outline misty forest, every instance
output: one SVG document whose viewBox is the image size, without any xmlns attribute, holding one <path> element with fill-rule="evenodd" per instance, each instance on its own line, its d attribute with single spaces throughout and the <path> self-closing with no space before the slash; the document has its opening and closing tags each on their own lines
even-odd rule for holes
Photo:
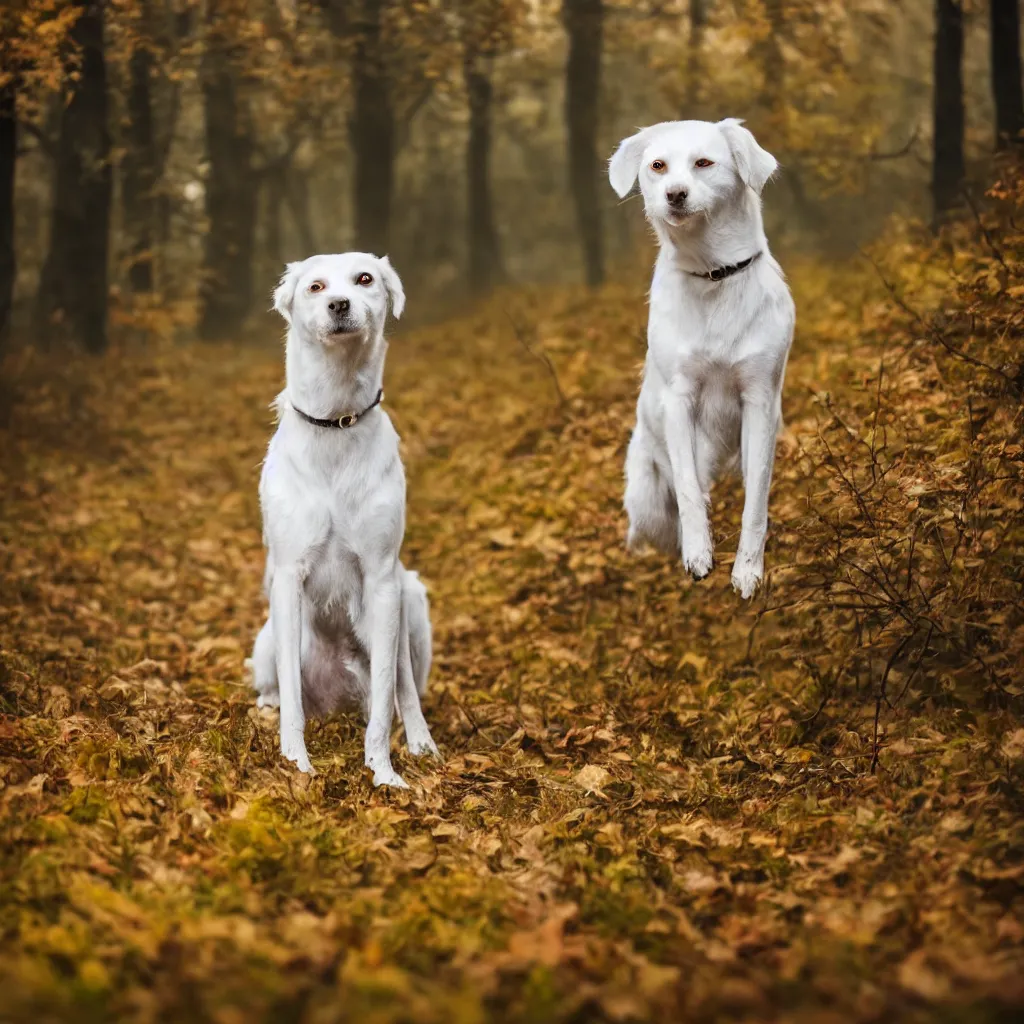
<svg viewBox="0 0 1024 1024">
<path fill-rule="evenodd" d="M 4 0 L 0 5 L 0 1021 L 476 1023 L 597 1021 L 1010 1022 L 1024 1012 L 1024 115 L 1019 0 Z M 283 378 L 283 327 L 270 298 L 286 262 L 351 249 L 387 255 L 405 283 L 406 315 L 390 325 L 385 407 L 401 437 L 408 492 L 404 555 L 430 589 L 434 663 L 423 705 L 441 760 L 413 760 L 395 732 L 392 757 L 411 789 L 375 789 L 363 764 L 364 720 L 355 712 L 308 723 L 311 776 L 280 756 L 277 711 L 257 707 L 245 663 L 266 612 L 258 482 Z M 763 192 L 765 230 L 797 302 L 771 496 L 765 585 L 748 603 L 728 583 L 743 510 L 741 480 L 720 481 L 711 514 L 719 565 L 698 583 L 669 555 L 627 552 L 622 473 L 646 348 L 647 297 L 656 247 L 637 193 L 621 201 L 608 183 L 608 157 L 639 127 L 667 120 L 740 118 L 781 166 Z"/>
</svg>

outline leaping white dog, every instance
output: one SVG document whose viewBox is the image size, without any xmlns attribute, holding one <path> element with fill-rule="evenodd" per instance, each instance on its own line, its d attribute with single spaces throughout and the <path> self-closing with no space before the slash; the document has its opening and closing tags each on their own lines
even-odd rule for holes
<svg viewBox="0 0 1024 1024">
<path fill-rule="evenodd" d="M 384 330 L 389 300 L 394 316 L 402 315 L 404 290 L 388 259 L 362 253 L 317 256 L 289 265 L 274 295 L 274 306 L 288 323 L 285 389 L 278 397 L 279 426 L 270 443 L 259 486 L 267 557 L 265 581 L 271 612 L 255 643 L 251 666 L 260 706 L 280 706 L 280 751 L 304 772 L 312 771 L 304 740 L 305 714 L 326 714 L 345 704 L 361 706 L 368 719 L 364 759 L 376 785 L 407 786 L 391 765 L 390 736 L 396 701 L 411 753 L 438 755 L 420 706 L 431 662 L 431 631 L 426 590 L 415 573 L 406 570 L 398 558 L 404 534 L 405 481 L 396 432 L 380 404 L 386 345 Z"/>
<path fill-rule="evenodd" d="M 777 434 L 781 424 L 781 390 L 795 323 L 794 305 L 780 267 L 769 251 L 763 228 L 760 194 L 778 163 L 735 118 L 715 123 L 696 121 L 665 122 L 644 129 L 621 143 L 608 165 L 611 185 L 624 198 L 639 177 L 646 213 L 660 243 L 650 294 L 647 359 L 637 407 L 637 423 L 627 452 L 625 506 L 630 520 L 628 544 L 632 547 L 646 541 L 667 552 L 681 554 L 685 568 L 698 580 L 711 572 L 714 551 L 707 510 L 713 481 L 739 458 L 745 491 L 741 533 L 731 581 L 744 598 L 750 598 L 762 581 L 769 495 Z"/>
</svg>

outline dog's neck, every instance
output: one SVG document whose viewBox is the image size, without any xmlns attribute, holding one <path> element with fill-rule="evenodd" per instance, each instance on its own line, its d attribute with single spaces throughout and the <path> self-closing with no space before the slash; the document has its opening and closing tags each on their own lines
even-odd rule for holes
<svg viewBox="0 0 1024 1024">
<path fill-rule="evenodd" d="M 305 343 L 295 336 L 292 330 L 289 334 L 286 347 L 286 394 L 292 406 L 311 416 L 326 419 L 365 409 L 374 401 L 381 387 L 387 343 L 381 333 L 369 338 L 342 339 L 338 344 L 328 347 L 317 342 Z"/>
<path fill-rule="evenodd" d="M 676 267 L 690 274 L 705 274 L 718 268 L 736 264 L 768 249 L 763 223 L 760 198 L 752 189 L 744 188 L 711 218 L 697 214 L 683 225 L 675 226 L 655 221 L 654 226 L 662 251 Z"/>
</svg>

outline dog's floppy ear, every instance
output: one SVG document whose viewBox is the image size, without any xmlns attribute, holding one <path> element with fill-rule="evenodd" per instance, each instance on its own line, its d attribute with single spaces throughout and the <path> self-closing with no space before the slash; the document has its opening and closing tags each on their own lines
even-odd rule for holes
<svg viewBox="0 0 1024 1024">
<path fill-rule="evenodd" d="M 741 119 L 729 118 L 719 122 L 719 126 L 725 137 L 735 160 L 738 172 L 742 181 L 760 195 L 764 186 L 778 168 L 777 160 L 759 145 L 751 132 L 743 126 Z"/>
<path fill-rule="evenodd" d="M 404 309 L 405 301 L 405 295 L 403 286 L 398 274 L 390 263 L 389 258 L 385 255 L 379 259 L 381 270 L 381 276 L 390 300 L 392 312 L 396 319 L 400 318 Z"/>
<path fill-rule="evenodd" d="M 289 262 L 273 295 L 273 308 L 287 321 L 291 324 L 291 314 L 297 285 L 300 275 L 300 269 L 305 261 Z"/>
<path fill-rule="evenodd" d="M 639 174 L 640 161 L 650 136 L 651 128 L 644 128 L 632 136 L 622 140 L 609 162 L 609 178 L 611 185 L 620 198 L 624 198 L 631 190 Z"/>
</svg>

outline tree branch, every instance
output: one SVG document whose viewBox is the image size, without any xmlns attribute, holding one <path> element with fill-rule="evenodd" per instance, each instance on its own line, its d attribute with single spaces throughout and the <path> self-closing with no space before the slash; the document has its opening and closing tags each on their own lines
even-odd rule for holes
<svg viewBox="0 0 1024 1024">
<path fill-rule="evenodd" d="M 879 153 L 875 152 L 869 153 L 864 159 L 871 161 L 883 161 L 897 159 L 909 154 L 918 138 L 919 132 L 919 126 L 915 126 L 913 131 L 905 144 L 897 150 Z"/>
<path fill-rule="evenodd" d="M 36 140 L 40 149 L 49 159 L 54 160 L 57 156 L 57 149 L 58 145 L 57 140 L 47 134 L 35 124 L 31 122 L 19 122 L 18 129 Z"/>
<path fill-rule="evenodd" d="M 564 409 L 569 404 L 562 389 L 554 366 L 549 356 L 543 350 L 537 351 L 532 347 L 526 337 L 524 326 L 516 321 L 512 314 L 506 311 L 506 316 L 518 341 L 529 355 L 544 364 L 553 382 L 558 397 L 560 408 Z"/>
</svg>

